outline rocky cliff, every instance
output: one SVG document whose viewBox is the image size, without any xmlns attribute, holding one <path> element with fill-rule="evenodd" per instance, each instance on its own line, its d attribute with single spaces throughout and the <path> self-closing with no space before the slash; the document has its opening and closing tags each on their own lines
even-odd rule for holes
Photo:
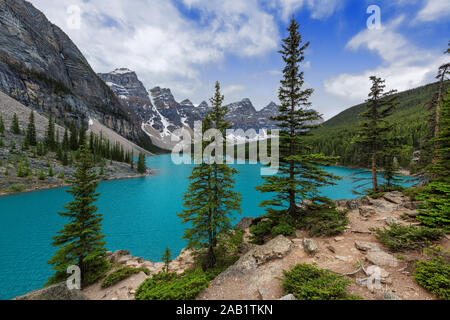
<svg viewBox="0 0 450 320">
<path fill-rule="evenodd" d="M 45 15 L 38 10 L 31 4 L 23 0 L 0 0 L 0 90 L 27 106 L 41 113 L 52 113 L 62 122 L 75 120 L 79 125 L 90 117 L 94 117 L 107 126 L 125 137 L 147 147 L 150 145 L 148 137 L 143 134 L 139 125 L 139 119 L 135 112 L 123 106 L 114 93 L 98 76 L 92 69 L 78 48 L 60 28 L 49 22 Z"/>
</svg>

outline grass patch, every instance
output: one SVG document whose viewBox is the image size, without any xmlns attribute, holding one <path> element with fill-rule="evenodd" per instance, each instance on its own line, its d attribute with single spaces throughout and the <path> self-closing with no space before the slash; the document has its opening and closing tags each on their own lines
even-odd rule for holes
<svg viewBox="0 0 450 320">
<path fill-rule="evenodd" d="M 446 300 L 450 300 L 450 251 L 444 251 L 442 247 L 428 248 L 425 252 L 431 259 L 431 261 L 417 261 L 414 272 L 414 279 L 423 287 L 431 292 L 440 299 Z"/>
<path fill-rule="evenodd" d="M 123 267 L 113 272 L 106 277 L 103 281 L 101 285 L 102 288 L 106 288 L 112 286 L 134 274 L 136 274 L 142 271 L 143 272 L 148 275 L 150 274 L 150 271 L 146 268 Z"/>
<path fill-rule="evenodd" d="M 420 226 L 403 226 L 396 223 L 391 224 L 389 229 L 384 228 L 383 230 L 379 229 L 370 229 L 376 233 L 376 238 L 380 241 L 387 247 L 393 251 L 403 251 L 423 248 L 430 245 L 435 241 L 439 240 L 444 234 L 442 230 Z"/>
<path fill-rule="evenodd" d="M 293 294 L 298 300 L 353 300 L 362 299 L 358 296 L 349 294 L 346 290 L 351 281 L 343 276 L 337 275 L 326 269 L 320 269 L 315 266 L 317 265 L 302 264 L 298 264 L 289 271 L 283 271 L 284 275 L 282 286 L 286 294 Z"/>
</svg>

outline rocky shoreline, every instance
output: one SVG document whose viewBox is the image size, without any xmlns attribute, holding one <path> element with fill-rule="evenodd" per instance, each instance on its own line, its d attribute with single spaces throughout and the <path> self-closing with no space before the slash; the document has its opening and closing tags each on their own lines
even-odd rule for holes
<svg viewBox="0 0 450 320">
<path fill-rule="evenodd" d="M 426 259 L 422 250 L 412 250 L 404 252 L 392 252 L 377 240 L 372 229 L 388 227 L 393 222 L 405 225 L 416 225 L 420 223 L 413 219 L 418 213 L 417 209 L 419 203 L 411 200 L 400 192 L 390 192 L 377 199 L 366 197 L 354 199 L 335 200 L 336 205 L 342 210 L 349 210 L 348 217 L 350 222 L 343 234 L 332 237 L 310 237 L 305 230 L 296 230 L 296 235 L 289 237 L 279 236 L 262 245 L 249 244 L 248 238 L 250 226 L 261 218 L 243 218 L 234 228 L 244 230 L 244 240 L 239 260 L 211 282 L 209 287 L 199 294 L 197 300 L 296 300 L 292 295 L 285 296 L 280 284 L 283 276 L 283 270 L 287 270 L 300 263 L 316 264 L 320 268 L 328 269 L 351 280 L 348 291 L 367 300 L 436 300 L 434 296 L 419 285 L 413 278 L 415 261 Z M 101 281 L 81 290 L 82 297 L 93 300 L 134 300 L 134 294 L 141 283 L 154 274 L 160 272 L 163 266 L 163 262 L 155 262 L 132 256 L 128 250 L 120 250 L 115 252 L 108 252 L 108 260 L 116 265 L 110 272 L 124 266 L 139 268 L 146 268 L 151 272 L 147 275 L 143 272 L 133 275 L 106 289 L 101 288 Z M 191 250 L 184 249 L 178 257 L 170 263 L 169 270 L 180 274 L 195 265 Z M 450 246 L 450 238 L 447 234 L 437 244 L 448 250 Z M 378 274 L 379 285 L 372 281 L 374 274 Z M 32 298 L 36 299 L 36 292 L 32 292 Z"/>
</svg>

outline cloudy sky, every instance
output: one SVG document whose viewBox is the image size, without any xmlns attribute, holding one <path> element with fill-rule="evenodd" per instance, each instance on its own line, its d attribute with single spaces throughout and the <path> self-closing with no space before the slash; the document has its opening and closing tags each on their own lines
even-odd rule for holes
<svg viewBox="0 0 450 320">
<path fill-rule="evenodd" d="M 370 74 L 386 78 L 387 87 L 401 91 L 431 82 L 439 65 L 448 59 L 443 54 L 449 40 L 450 20 L 450 0 L 207 0 L 29 0 L 53 22 L 64 30 L 82 51 L 96 72 L 108 72 L 120 67 L 126 67 L 135 71 L 148 89 L 156 86 L 169 87 L 178 101 L 188 98 L 196 105 L 212 95 L 215 81 L 221 82 L 227 103 L 249 97 L 258 110 L 276 99 L 283 64 L 278 51 L 290 17 L 294 16 L 300 24 L 302 37 L 311 43 L 303 66 L 307 85 L 315 89 L 312 101 L 315 108 L 327 118 L 365 99 L 368 93 Z M 370 16 L 366 11 L 371 4 L 380 7 L 381 23 L 380 28 L 368 29 L 367 21 Z"/>
</svg>

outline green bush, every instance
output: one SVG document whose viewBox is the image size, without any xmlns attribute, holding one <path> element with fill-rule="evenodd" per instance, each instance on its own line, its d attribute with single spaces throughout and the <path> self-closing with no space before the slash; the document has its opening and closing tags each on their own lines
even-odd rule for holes
<svg viewBox="0 0 450 320">
<path fill-rule="evenodd" d="M 438 297 L 444 300 L 450 300 L 450 251 L 445 251 L 441 247 L 436 248 L 431 248 L 426 250 L 426 254 L 431 257 L 431 261 L 417 261 L 414 272 L 414 279 L 423 287 L 431 292 Z"/>
<path fill-rule="evenodd" d="M 101 285 L 102 288 L 106 288 L 112 286 L 121 281 L 129 277 L 134 274 L 136 274 L 142 271 L 143 272 L 148 275 L 150 274 L 150 271 L 146 268 L 123 267 L 123 268 L 117 270 L 108 275 L 103 281 Z"/>
<path fill-rule="evenodd" d="M 218 244 L 219 250 L 223 252 L 223 254 L 228 255 L 233 255 L 238 253 L 240 248 L 243 243 L 243 231 L 241 230 L 230 230 L 232 231 L 225 232 L 221 234 L 219 234 L 218 239 Z"/>
<path fill-rule="evenodd" d="M 397 223 L 392 223 L 389 229 L 384 228 L 384 230 L 378 229 L 371 229 L 376 232 L 376 238 L 384 244 L 385 246 L 394 251 L 400 251 L 418 249 L 425 247 L 438 240 L 443 236 L 443 230 L 419 226 L 403 226 Z"/>
<path fill-rule="evenodd" d="M 316 265 L 302 264 L 298 264 L 289 271 L 283 271 L 284 275 L 282 286 L 286 294 L 293 294 L 298 300 L 352 300 L 361 299 L 360 297 L 347 293 L 346 288 L 351 282 L 350 280 L 342 276 L 335 274 L 328 270 L 316 268 Z"/>
<path fill-rule="evenodd" d="M 251 234 L 249 238 L 250 242 L 256 244 L 263 244 L 265 236 L 269 235 L 271 233 L 273 226 L 273 221 L 267 218 L 267 220 L 260 221 L 259 223 L 255 225 L 250 228 L 250 232 Z"/>
<path fill-rule="evenodd" d="M 195 270 L 186 272 L 182 275 L 178 275 L 175 273 L 159 273 L 148 279 L 141 284 L 136 291 L 135 296 L 136 300 L 192 300 L 204 289 L 210 284 L 206 274 L 200 269 Z"/>
<path fill-rule="evenodd" d="M 419 220 L 426 226 L 436 228 L 441 228 L 450 233 L 450 183 L 442 182 L 433 182 L 424 188 L 423 191 L 417 198 L 426 202 L 422 206 L 419 216 L 416 218 Z"/>
<path fill-rule="evenodd" d="M 346 227 L 349 223 L 349 220 L 347 216 L 348 210 L 340 211 L 332 207 L 333 208 L 324 209 L 314 212 L 314 211 L 306 213 L 300 220 L 298 226 L 300 229 L 304 229 L 309 230 L 309 236 L 333 236 L 338 235 L 344 232 Z"/>
<path fill-rule="evenodd" d="M 279 235 L 290 236 L 295 236 L 295 228 L 291 226 L 291 225 L 284 221 L 279 224 L 273 227 L 271 231 L 272 232 L 272 236 L 275 237 Z"/>
<path fill-rule="evenodd" d="M 23 192 L 25 190 L 25 186 L 18 184 L 14 184 L 10 186 L 9 189 L 10 192 Z"/>
</svg>

